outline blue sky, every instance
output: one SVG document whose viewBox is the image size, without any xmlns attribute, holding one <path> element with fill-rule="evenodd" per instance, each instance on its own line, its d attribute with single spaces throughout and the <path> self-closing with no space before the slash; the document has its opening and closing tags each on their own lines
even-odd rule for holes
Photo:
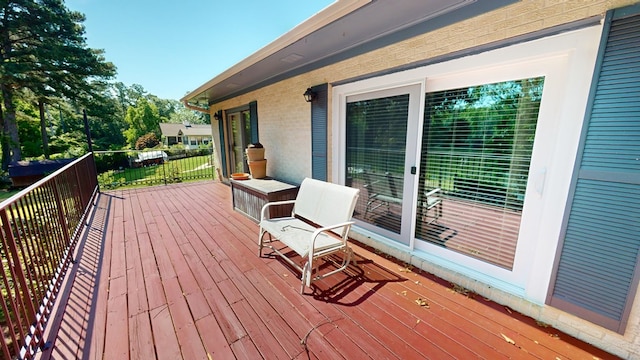
<svg viewBox="0 0 640 360">
<path fill-rule="evenodd" d="M 66 0 L 66 6 L 71 10 L 84 13 L 87 43 L 89 47 L 105 50 L 105 59 L 114 63 L 118 69 L 117 80 L 129 85 L 140 84 L 150 93 L 162 98 L 178 100 L 186 94 L 271 42 L 330 4 L 335 0 L 147 0 Z"/>
</svg>

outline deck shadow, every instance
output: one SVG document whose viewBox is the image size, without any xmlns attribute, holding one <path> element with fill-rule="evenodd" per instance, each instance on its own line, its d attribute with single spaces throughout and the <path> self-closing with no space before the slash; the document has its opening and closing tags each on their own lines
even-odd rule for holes
<svg viewBox="0 0 640 360">
<path fill-rule="evenodd" d="M 340 273 L 334 275 L 312 284 L 313 291 L 312 295 L 314 299 L 324 302 L 346 306 L 356 306 L 364 302 L 387 284 L 394 282 L 402 282 L 407 281 L 406 277 L 400 275 L 376 263 L 372 260 L 364 257 L 356 253 L 355 258 L 357 265 L 350 264 L 346 270 Z M 365 286 L 367 291 L 359 291 L 363 294 L 355 298 L 351 296 L 355 289 Z M 330 271 L 332 266 L 325 263 L 320 266 L 320 271 Z"/>
<path fill-rule="evenodd" d="M 93 324 L 97 310 L 97 289 L 102 270 L 101 262 L 104 252 L 104 247 L 108 222 L 108 215 L 111 210 L 111 196 L 103 194 L 99 194 L 90 217 L 86 222 L 89 226 L 85 228 L 74 255 L 75 261 L 67 277 L 64 291 L 59 301 L 60 310 L 56 311 L 56 317 L 51 321 L 48 338 L 52 341 L 52 346 L 41 354 L 41 359 L 58 358 L 74 358 L 89 359 L 92 352 Z"/>
<path fill-rule="evenodd" d="M 357 265 L 351 263 L 344 271 L 337 273 L 319 281 L 313 282 L 311 286 L 312 292 L 308 287 L 303 295 L 310 295 L 317 300 L 329 303 L 347 306 L 357 306 L 374 294 L 386 284 L 392 282 L 402 282 L 408 279 L 377 264 L 372 260 L 355 253 L 354 258 Z M 323 262 L 318 265 L 318 270 L 321 274 L 329 272 L 337 268 L 342 260 L 341 255 L 334 254 L 324 258 Z M 270 252 L 263 254 L 263 257 L 276 260 L 289 270 L 295 277 L 300 278 L 300 272 L 275 253 Z M 366 284 L 376 284 L 366 290 L 363 295 L 352 300 L 349 295 L 356 289 L 362 286 L 370 286 Z M 295 262 L 302 263 L 303 259 L 293 252 L 280 249 L 283 253 Z"/>
</svg>

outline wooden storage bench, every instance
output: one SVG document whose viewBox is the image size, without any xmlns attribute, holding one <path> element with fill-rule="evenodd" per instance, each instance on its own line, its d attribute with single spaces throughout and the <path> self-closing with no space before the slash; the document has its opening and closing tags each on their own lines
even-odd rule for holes
<svg viewBox="0 0 640 360">
<path fill-rule="evenodd" d="M 264 179 L 230 180 L 231 185 L 233 206 L 235 210 L 243 213 L 257 222 L 260 220 L 260 213 L 263 206 L 269 202 L 295 199 L 299 187 L 269 178 Z M 275 207 L 270 210 L 270 216 L 274 217 L 278 217 L 290 215 L 293 205 L 287 205 L 280 207 Z"/>
</svg>

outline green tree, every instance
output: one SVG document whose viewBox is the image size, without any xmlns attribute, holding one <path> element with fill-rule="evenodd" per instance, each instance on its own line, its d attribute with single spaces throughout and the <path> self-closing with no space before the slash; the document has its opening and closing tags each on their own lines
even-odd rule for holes
<svg viewBox="0 0 640 360">
<path fill-rule="evenodd" d="M 132 148 L 135 146 L 135 142 L 142 136 L 149 133 L 154 133 L 159 138 L 159 124 L 161 120 L 158 109 L 155 104 L 149 101 L 145 98 L 140 98 L 134 108 L 133 106 L 128 108 L 125 120 L 129 127 L 124 133 L 128 145 Z"/>
<path fill-rule="evenodd" d="M 154 95 L 149 95 L 146 97 L 150 102 L 154 103 L 158 110 L 159 115 L 161 119 L 161 122 L 167 122 L 170 116 L 175 113 L 178 108 L 183 107 L 178 101 L 169 99 L 161 99 Z"/>
<path fill-rule="evenodd" d="M 123 134 L 128 125 L 125 121 L 126 112 L 120 108 L 119 100 L 114 96 L 109 97 L 107 95 L 103 101 L 96 101 L 88 103 L 86 106 L 93 144 L 94 150 L 119 150 L 126 146 L 126 140 Z M 77 122 L 80 122 L 80 117 Z"/>
<path fill-rule="evenodd" d="M 135 106 L 139 99 L 148 96 L 146 91 L 140 84 L 135 84 L 128 86 L 121 82 L 116 82 L 111 86 L 111 90 L 115 97 L 122 111 L 122 119 L 126 114 L 127 109 L 131 106 Z"/>
<path fill-rule="evenodd" d="M 209 124 L 208 118 L 205 114 L 191 110 L 186 108 L 180 104 L 180 106 L 175 109 L 175 112 L 171 113 L 168 120 L 169 123 L 183 123 L 187 122 L 193 124 Z"/>
<path fill-rule="evenodd" d="M 39 134 L 40 133 L 38 109 L 33 103 L 20 98 L 16 100 L 16 121 L 18 124 L 20 138 L 25 140 L 21 144 L 22 149 L 21 150 L 25 157 L 38 157 L 41 153 L 41 140 Z"/>
<path fill-rule="evenodd" d="M 111 78 L 115 73 L 115 66 L 105 61 L 101 50 L 91 49 L 87 47 L 82 24 L 84 17 L 81 13 L 68 10 L 62 0 L 10 0 L 0 3 L 0 89 L 3 101 L 2 127 L 4 131 L 3 144 L 3 166 L 6 170 L 9 161 L 16 161 L 22 158 L 14 100 L 16 91 L 23 88 L 29 88 L 37 97 L 40 105 L 47 103 L 49 98 L 56 97 L 60 98 L 64 97 L 80 103 L 87 102 L 92 98 L 98 96 L 105 83 L 98 80 Z M 44 121 L 44 110 L 40 120 Z"/>
</svg>

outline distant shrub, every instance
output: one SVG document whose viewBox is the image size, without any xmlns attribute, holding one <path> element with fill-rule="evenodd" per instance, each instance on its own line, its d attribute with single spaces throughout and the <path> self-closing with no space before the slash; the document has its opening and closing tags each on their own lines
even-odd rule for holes
<svg viewBox="0 0 640 360">
<path fill-rule="evenodd" d="M 153 133 L 148 133 L 138 138 L 135 144 L 135 148 L 136 150 L 140 150 L 149 148 L 153 148 L 159 144 L 160 142 L 156 135 Z"/>
<path fill-rule="evenodd" d="M 108 170 L 116 170 L 129 167 L 128 157 L 126 153 L 118 152 L 112 153 L 100 153 L 95 156 L 96 167 L 99 174 Z"/>
</svg>

